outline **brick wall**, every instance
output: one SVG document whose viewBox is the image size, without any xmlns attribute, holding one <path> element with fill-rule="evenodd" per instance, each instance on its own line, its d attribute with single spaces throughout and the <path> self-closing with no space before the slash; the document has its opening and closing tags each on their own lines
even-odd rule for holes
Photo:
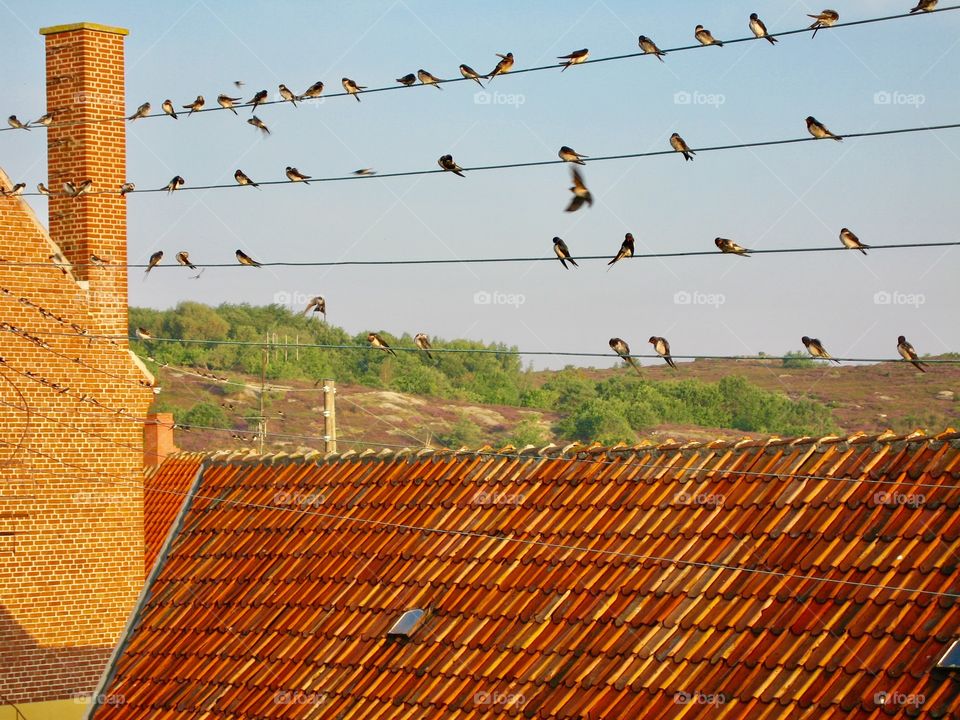
<svg viewBox="0 0 960 720">
<path fill-rule="evenodd" d="M 64 271 L 49 263 L 49 255 L 59 251 L 71 262 L 87 262 L 91 252 L 121 265 L 126 263 L 125 200 L 115 193 L 125 174 L 125 128 L 122 121 L 67 125 L 49 130 L 49 187 L 57 191 L 64 180 L 94 179 L 96 190 L 111 190 L 111 194 L 50 198 L 50 235 L 20 198 L 0 197 L 0 257 L 7 261 L 41 263 L 42 267 L 22 267 L 0 262 L 0 322 L 0 416 L 0 695 L 15 703 L 60 699 L 92 691 L 140 590 L 143 574 L 143 426 L 123 413 L 142 419 L 153 396 L 149 375 L 134 362 L 124 342 L 91 341 L 85 335 L 127 333 L 126 271 L 122 268 L 73 267 Z M 121 116 L 123 93 L 123 31 L 84 24 L 53 29 L 46 35 L 48 111 L 56 113 L 55 123 Z M 9 189 L 9 179 L 0 171 L 0 184 Z"/>
</svg>

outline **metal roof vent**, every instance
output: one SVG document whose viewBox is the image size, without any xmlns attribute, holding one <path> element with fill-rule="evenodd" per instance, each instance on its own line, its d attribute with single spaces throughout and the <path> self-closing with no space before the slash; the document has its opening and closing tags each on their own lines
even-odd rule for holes
<svg viewBox="0 0 960 720">
<path fill-rule="evenodd" d="M 945 654 L 941 657 L 936 666 L 939 669 L 960 669 L 960 640 L 958 640 L 953 642 Z"/>
<path fill-rule="evenodd" d="M 405 638 L 409 638 L 420 623 L 425 613 L 423 610 L 415 608 L 404 612 L 400 617 L 387 632 L 387 637 L 396 639 Z"/>
</svg>

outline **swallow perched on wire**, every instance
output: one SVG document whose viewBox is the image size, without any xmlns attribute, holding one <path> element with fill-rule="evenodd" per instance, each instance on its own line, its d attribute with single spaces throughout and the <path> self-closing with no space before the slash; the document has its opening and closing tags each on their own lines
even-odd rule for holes
<svg viewBox="0 0 960 720">
<path fill-rule="evenodd" d="M 95 183 L 91 179 L 87 179 L 82 181 L 76 186 L 75 191 L 74 197 L 78 197 L 92 192 Z"/>
<path fill-rule="evenodd" d="M 718 237 L 715 240 L 715 244 L 722 253 L 735 254 L 746 257 L 750 257 L 751 250 L 749 250 L 741 246 L 732 240 L 724 238 Z"/>
<path fill-rule="evenodd" d="M 187 251 L 178 251 L 175 256 L 177 261 L 179 265 L 185 266 L 192 270 L 196 270 L 198 268 L 190 261 L 189 255 Z"/>
<path fill-rule="evenodd" d="M 444 89 L 438 84 L 441 80 L 422 68 L 416 72 L 421 84 L 428 85 L 432 85 L 441 90 Z"/>
<path fill-rule="evenodd" d="M 930 12 L 934 10 L 938 4 L 938 0 L 919 0 L 916 6 L 911 9 L 908 13 L 915 13 L 920 11 L 925 12 Z"/>
<path fill-rule="evenodd" d="M 153 268 L 159 264 L 163 258 L 164 254 L 162 250 L 160 250 L 153 253 L 149 258 L 147 267 L 144 274 L 146 280 L 146 277 L 150 272 Z"/>
<path fill-rule="evenodd" d="M 278 88 L 280 96 L 284 101 L 292 103 L 295 108 L 297 105 L 296 100 L 298 99 L 296 95 L 290 90 L 289 90 L 285 84 L 281 83 Z"/>
<path fill-rule="evenodd" d="M 638 45 L 643 50 L 643 54 L 652 54 L 656 56 L 659 61 L 664 62 L 663 57 L 666 53 L 658 48 L 654 41 L 645 35 L 640 35 L 638 38 Z"/>
<path fill-rule="evenodd" d="M 927 372 L 924 368 L 926 364 L 920 361 L 919 356 L 912 345 L 906 339 L 902 334 L 898 339 L 897 349 L 900 355 L 907 361 L 912 363 L 916 368 L 922 372 Z"/>
<path fill-rule="evenodd" d="M 17 196 L 22 195 L 27 183 L 23 182 L 20 182 L 13 185 L 10 191 L 4 193 L 9 196 Z"/>
<path fill-rule="evenodd" d="M 512 52 L 509 52 L 505 54 L 496 53 L 496 55 L 501 58 L 495 67 L 487 77 L 490 81 L 496 76 L 509 72 L 514 64 L 514 57 Z"/>
<path fill-rule="evenodd" d="M 430 352 L 432 346 L 427 335 L 424 333 L 418 333 L 414 338 L 414 342 L 417 347 L 424 352 L 428 359 L 432 360 L 433 356 Z"/>
<path fill-rule="evenodd" d="M 609 340 L 609 346 L 615 353 L 634 368 L 638 374 L 642 376 L 642 371 L 639 365 L 631 355 L 630 349 L 625 340 L 615 337 Z"/>
<path fill-rule="evenodd" d="M 376 333 L 370 332 L 367 337 L 368 341 L 372 347 L 387 352 L 396 357 L 396 354 L 384 340 Z"/>
<path fill-rule="evenodd" d="M 417 76 L 413 73 L 408 74 L 396 79 L 396 82 L 405 86 L 410 86 L 414 84 L 417 80 Z"/>
<path fill-rule="evenodd" d="M 586 165 L 582 160 L 584 158 L 588 158 L 589 156 L 579 154 L 571 148 L 567 146 L 562 146 L 558 153 L 559 158 L 564 161 L 581 165 Z"/>
<path fill-rule="evenodd" d="M 120 196 L 123 197 L 127 194 L 135 190 L 135 184 L 131 182 L 126 182 L 120 185 L 119 192 Z"/>
<path fill-rule="evenodd" d="M 565 61 L 558 64 L 563 66 L 562 72 L 573 65 L 583 63 L 588 59 L 589 53 L 588 49 L 584 48 L 570 53 L 564 56 L 558 56 L 557 59 Z"/>
<path fill-rule="evenodd" d="M 42 195 L 48 196 L 51 195 L 51 191 L 47 188 L 43 182 L 39 182 L 37 186 L 37 192 Z"/>
<path fill-rule="evenodd" d="M 63 194 L 68 197 L 76 197 L 78 193 L 76 187 L 73 183 L 69 181 L 65 181 L 62 186 L 63 190 Z"/>
<path fill-rule="evenodd" d="M 54 119 L 54 113 L 46 113 L 32 123 L 34 125 L 46 127 L 49 127 L 52 123 Z"/>
<path fill-rule="evenodd" d="M 459 70 L 462 76 L 466 79 L 474 80 L 482 88 L 484 87 L 479 74 L 469 66 L 464 64 L 459 64 Z"/>
<path fill-rule="evenodd" d="M 110 264 L 109 260 L 102 258 L 95 254 L 91 254 L 89 257 L 90 264 L 99 267 L 103 267 Z"/>
<path fill-rule="evenodd" d="M 165 188 L 169 194 L 179 189 L 184 186 L 185 182 L 184 178 L 182 176 L 176 175 L 170 181 Z"/>
<path fill-rule="evenodd" d="M 453 172 L 455 174 L 461 177 L 465 177 L 462 171 L 463 170 L 454 160 L 451 154 L 442 155 L 438 160 L 438 165 L 445 171 Z"/>
<path fill-rule="evenodd" d="M 840 365 L 840 361 L 833 358 L 826 350 L 819 339 L 804 336 L 800 339 L 811 356 L 820 359 L 826 359 Z"/>
<path fill-rule="evenodd" d="M 695 29 L 695 37 L 703 46 L 714 45 L 721 47 L 723 46 L 723 42 L 715 39 L 709 30 L 705 29 L 703 26 L 698 24 Z"/>
<path fill-rule="evenodd" d="M 241 169 L 237 169 L 234 174 L 234 178 L 239 185 L 247 185 L 259 188 L 258 184 L 250 179 Z"/>
<path fill-rule="evenodd" d="M 300 99 L 316 98 L 320 96 L 324 89 L 324 85 L 322 81 L 317 81 L 307 88 L 300 97 Z"/>
<path fill-rule="evenodd" d="M 830 27 L 836 23 L 839 19 L 839 14 L 836 10 L 826 9 L 817 15 L 809 14 L 807 16 L 814 19 L 814 23 L 808 28 L 813 30 L 812 38 L 816 36 L 817 31 L 822 28 Z"/>
<path fill-rule="evenodd" d="M 30 128 L 25 124 L 20 121 L 15 115 L 9 116 L 7 121 L 9 126 L 14 129 L 21 129 L 25 130 L 30 131 Z"/>
<path fill-rule="evenodd" d="M 256 108 L 261 104 L 267 100 L 268 96 L 268 92 L 264 89 L 255 93 L 254 96 L 245 104 L 251 105 L 251 112 L 254 112 Z"/>
<path fill-rule="evenodd" d="M 554 251 L 556 255 L 565 269 L 569 269 L 567 265 L 568 260 L 573 267 L 579 267 L 575 260 L 571 256 L 569 249 L 564 240 L 558 237 L 553 237 L 553 243 Z"/>
<path fill-rule="evenodd" d="M 151 108 L 151 104 L 147 102 L 139 106 L 137 110 L 131 115 L 126 118 L 129 121 L 133 121 L 147 116 L 150 112 Z"/>
<path fill-rule="evenodd" d="M 255 115 L 247 120 L 247 123 L 261 130 L 264 135 L 270 135 L 270 131 L 266 124 Z"/>
<path fill-rule="evenodd" d="M 770 36 L 764 23 L 755 12 L 750 14 L 749 19 L 749 27 L 756 38 L 764 38 L 771 44 L 775 44 L 778 42 L 777 38 Z"/>
<path fill-rule="evenodd" d="M 812 116 L 808 116 L 805 120 L 808 131 L 814 138 L 819 139 L 831 138 L 836 141 L 842 141 L 843 137 L 834 134 Z"/>
<path fill-rule="evenodd" d="M 325 322 L 326 318 L 326 300 L 321 296 L 316 296 L 311 298 L 306 307 L 301 314 L 305 316 L 310 312 L 319 313 L 323 315 Z"/>
<path fill-rule="evenodd" d="M 311 176 L 300 173 L 295 167 L 287 166 L 285 170 L 286 177 L 292 182 L 304 182 L 305 184 L 309 184 L 309 180 Z"/>
<path fill-rule="evenodd" d="M 202 95 L 198 95 L 195 100 L 191 103 L 183 106 L 182 107 L 189 110 L 188 116 L 193 114 L 195 112 L 200 110 L 204 107 L 205 103 L 205 99 Z"/>
<path fill-rule="evenodd" d="M 142 340 L 146 340 L 153 339 L 153 335 L 146 329 L 139 326 L 135 328 L 135 335 L 137 339 Z"/>
<path fill-rule="evenodd" d="M 653 345 L 654 350 L 666 361 L 669 366 L 676 370 L 677 366 L 671 356 L 670 346 L 666 338 L 658 336 L 651 336 L 648 341 L 649 343 Z"/>
<path fill-rule="evenodd" d="M 669 141 L 671 146 L 675 151 L 683 154 L 685 161 L 692 161 L 693 157 L 696 153 L 692 151 L 683 139 L 678 133 L 673 133 L 670 137 Z"/>
<path fill-rule="evenodd" d="M 367 86 L 359 86 L 356 82 L 351 79 L 344 77 L 341 81 L 345 91 L 352 96 L 360 103 L 359 93 L 366 89 Z"/>
<path fill-rule="evenodd" d="M 240 102 L 243 98 L 235 97 L 231 97 L 225 94 L 220 94 L 217 98 L 218 103 L 223 109 L 228 109 L 236 115 L 238 114 L 235 108 L 235 103 Z"/>
<path fill-rule="evenodd" d="M 858 250 L 866 255 L 866 251 L 870 246 L 863 244 L 855 234 L 847 228 L 842 228 L 840 232 L 840 239 L 845 248 Z"/>
<path fill-rule="evenodd" d="M 178 117 L 171 99 L 167 99 L 163 101 L 161 106 L 163 111 L 174 119 L 178 119 Z"/>
<path fill-rule="evenodd" d="M 634 247 L 635 243 L 634 238 L 631 233 L 627 232 L 620 248 L 615 256 L 608 263 L 608 268 L 620 260 L 626 258 L 631 258 L 634 254 Z"/>
<path fill-rule="evenodd" d="M 236 260 L 242 265 L 257 267 L 261 267 L 261 264 L 253 259 L 241 250 L 237 249 L 235 252 Z"/>
<path fill-rule="evenodd" d="M 361 168 L 352 172 L 353 175 L 360 176 L 371 176 L 376 175 L 376 171 L 372 168 Z"/>
</svg>

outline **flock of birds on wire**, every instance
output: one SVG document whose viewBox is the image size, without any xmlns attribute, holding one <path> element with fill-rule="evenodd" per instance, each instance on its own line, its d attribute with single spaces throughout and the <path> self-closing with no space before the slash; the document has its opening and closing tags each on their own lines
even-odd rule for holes
<svg viewBox="0 0 960 720">
<path fill-rule="evenodd" d="M 513 52 L 497 54 L 499 61 L 490 73 L 483 75 L 464 63 L 458 67 L 462 77 L 480 85 L 510 71 L 515 63 Z M 572 167 L 572 197 L 564 211 L 576 212 L 585 205 L 592 206 L 593 197 L 580 173 Z M 252 113 L 269 98 L 267 90 L 260 90 L 246 103 L 241 103 L 242 98 L 219 94 L 217 104 L 237 115 L 237 106 L 249 106 Z M 320 98 L 325 84 L 318 80 L 298 96 L 284 84 L 278 85 L 281 99 L 296 106 L 298 101 Z M 442 79 L 421 68 L 395 80 L 402 85 L 411 86 L 418 82 L 441 89 Z M 926 367 L 913 347 L 902 334 L 897 341 L 898 354 L 923 373 Z M 840 19 L 838 11 L 827 9 L 817 14 L 807 16 L 815 20 L 810 26 L 814 38 L 819 29 L 834 26 Z M 809 115 L 805 120 L 808 132 L 815 139 L 843 140 L 814 117 Z M 824 347 L 819 339 L 803 336 L 801 340 L 811 357 L 839 363 Z M 625 340 L 611 337 L 609 344 L 611 349 L 638 372 L 642 372 Z M 668 340 L 660 336 L 651 336 L 648 341 L 671 368 L 677 369 Z M 777 38 L 769 34 L 765 25 L 756 13 L 751 13 L 748 25 L 755 37 L 776 45 Z M 67 181 L 63 185 L 63 195 L 77 198 L 95 191 L 91 179 L 75 184 Z M 48 113 L 32 123 L 23 123 L 13 114 L 7 120 L 12 129 L 30 130 L 31 126 L 51 127 L 55 115 Z M 562 238 L 553 237 L 554 252 L 565 269 L 569 269 L 567 263 L 579 267 Z M 585 48 L 558 57 L 562 71 L 588 60 L 589 50 Z M 715 243 L 720 252 L 748 257 L 751 251 L 729 239 L 717 237 Z M 868 248 L 850 229 L 844 227 L 840 232 L 840 240 L 844 247 L 865 253 Z M 671 148 L 691 162 L 696 154 L 677 132 L 669 138 Z M 694 36 L 701 45 L 723 47 L 723 42 L 701 25 L 696 25 Z M 627 232 L 618 253 L 608 263 L 608 267 L 634 254 L 634 237 Z M 581 165 L 590 157 L 563 145 L 557 154 L 563 162 Z M 666 54 L 647 36 L 639 35 L 638 44 L 643 53 L 653 55 L 662 62 Z M 449 153 L 436 161 L 442 170 L 465 178 L 464 170 Z M 369 332 L 366 338 L 371 347 L 396 356 L 395 352 L 379 333 Z M 360 94 L 368 88 L 345 76 L 341 82 L 345 91 L 360 103 Z M 321 295 L 311 299 L 302 314 L 319 313 L 326 317 L 326 301 Z M 430 339 L 424 332 L 414 336 L 415 346 L 432 360 Z M 284 172 L 289 181 L 309 183 L 311 176 L 301 172 L 295 167 L 287 166 Z M 938 0 L 920 0 L 909 12 L 932 12 L 936 7 Z M 194 101 L 182 107 L 189 116 L 205 107 L 205 98 L 199 94 Z M 147 101 L 125 120 L 133 121 L 149 116 L 153 107 Z M 256 267 L 262 265 L 238 248 L 234 253 L 239 264 Z M 233 176 L 238 185 L 256 187 L 260 186 L 238 168 Z M 169 194 L 185 186 L 185 178 L 176 174 L 164 188 Z M 271 133 L 268 127 L 256 114 L 246 121 L 267 136 Z M 144 277 L 163 260 L 163 250 L 151 254 Z M 161 105 L 163 112 L 174 119 L 180 118 L 173 102 L 168 98 Z M 0 194 L 14 196 L 22 194 L 27 184 L 21 182 L 14 185 L 10 191 L 0 187 Z M 178 264 L 196 270 L 186 250 L 175 255 Z M 138 327 L 134 333 L 139 340 L 150 340 L 154 337 L 144 328 Z M 124 196 L 136 189 L 134 183 L 126 182 L 119 187 L 119 195 Z M 96 266 L 109 265 L 108 261 L 91 254 L 90 263 Z M 42 182 L 36 187 L 41 196 L 54 194 Z M 353 171 L 360 176 L 376 174 L 372 167 Z M 63 268 L 64 260 L 54 255 L 50 259 Z M 238 81 L 234 84 L 239 88 L 243 83 Z"/>
</svg>

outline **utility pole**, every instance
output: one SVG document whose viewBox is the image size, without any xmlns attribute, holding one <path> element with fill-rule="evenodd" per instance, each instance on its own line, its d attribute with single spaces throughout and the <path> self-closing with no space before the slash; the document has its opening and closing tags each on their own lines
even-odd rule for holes
<svg viewBox="0 0 960 720">
<path fill-rule="evenodd" d="M 262 352 L 261 374 L 261 378 L 259 398 L 259 411 L 257 437 L 258 440 L 259 454 L 263 455 L 265 442 L 266 428 L 266 421 L 264 405 L 265 383 L 265 373 L 268 355 L 268 351 L 265 347 Z"/>
<path fill-rule="evenodd" d="M 337 452 L 336 429 L 335 396 L 336 392 L 335 381 L 332 379 L 323 379 L 324 406 L 323 414 L 324 420 L 324 433 L 323 437 L 325 444 L 325 453 Z"/>
</svg>

